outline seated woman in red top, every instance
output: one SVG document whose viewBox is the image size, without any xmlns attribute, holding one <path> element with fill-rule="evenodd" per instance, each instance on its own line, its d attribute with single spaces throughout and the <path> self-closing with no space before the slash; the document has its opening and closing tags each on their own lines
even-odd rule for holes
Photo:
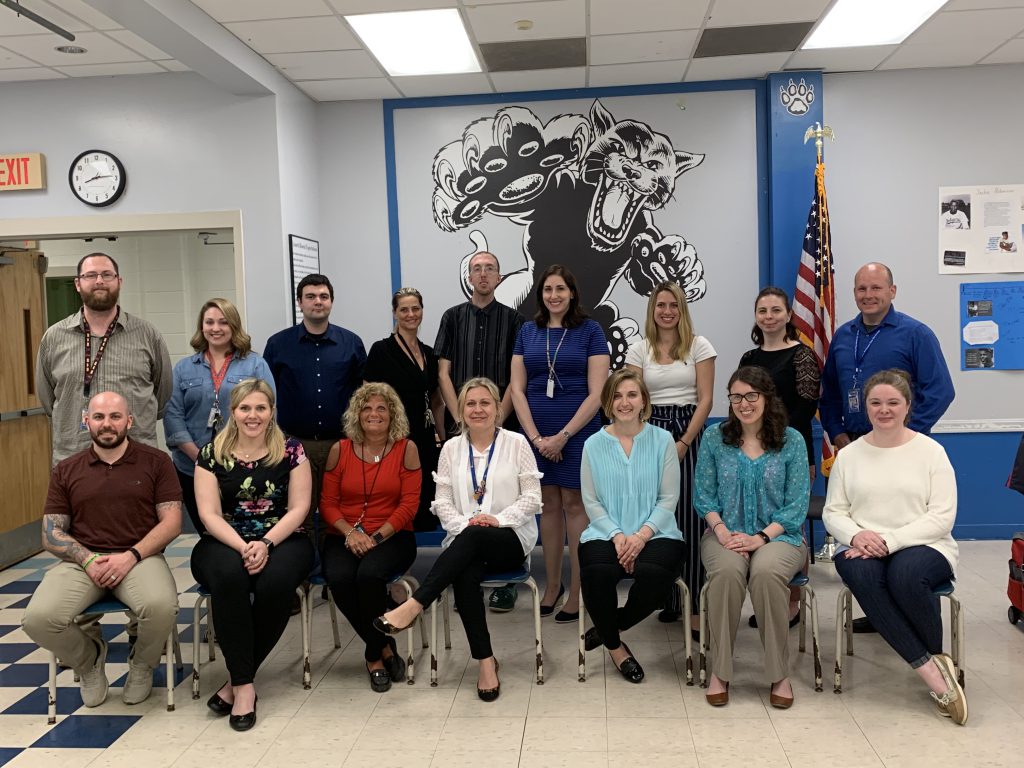
<svg viewBox="0 0 1024 768">
<path fill-rule="evenodd" d="M 398 655 L 395 641 L 373 627 L 373 619 L 385 612 L 387 581 L 409 569 L 417 554 L 412 524 L 419 504 L 421 482 L 420 461 L 415 444 L 407 439 L 409 428 L 404 409 L 393 387 L 378 382 L 362 384 L 353 394 L 343 419 L 344 433 L 349 436 L 332 446 L 327 462 L 319 508 L 327 529 L 322 554 L 322 571 L 335 602 L 365 644 L 364 656 L 372 690 L 379 692 L 389 691 L 392 681 L 405 678 L 405 661 Z"/>
</svg>

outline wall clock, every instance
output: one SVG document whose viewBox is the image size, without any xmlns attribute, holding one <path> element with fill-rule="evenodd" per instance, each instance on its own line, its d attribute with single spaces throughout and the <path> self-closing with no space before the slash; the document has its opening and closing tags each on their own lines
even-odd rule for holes
<svg viewBox="0 0 1024 768">
<path fill-rule="evenodd" d="M 73 162 L 69 170 L 69 184 L 73 193 L 81 202 L 94 207 L 102 207 L 110 205 L 120 198 L 125 189 L 127 178 L 124 166 L 118 158 L 109 152 L 94 149 L 81 153 Z"/>
</svg>

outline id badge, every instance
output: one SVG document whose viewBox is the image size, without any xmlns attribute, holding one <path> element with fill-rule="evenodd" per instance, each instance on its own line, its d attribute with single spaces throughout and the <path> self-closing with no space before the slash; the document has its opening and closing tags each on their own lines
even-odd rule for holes
<svg viewBox="0 0 1024 768">
<path fill-rule="evenodd" d="M 549 377 L 547 381 L 546 392 L 546 396 L 550 399 L 554 399 L 555 387 L 555 380 Z"/>
<path fill-rule="evenodd" d="M 848 412 L 853 413 L 860 413 L 860 389 L 855 387 L 849 390 L 847 395 L 848 401 Z"/>
<path fill-rule="evenodd" d="M 79 432 L 84 432 L 88 431 L 88 408 L 86 407 L 82 409 L 81 415 L 81 419 L 79 427 Z"/>
<path fill-rule="evenodd" d="M 221 415 L 218 406 L 214 404 L 211 408 L 208 418 L 207 427 L 212 429 L 217 427 L 221 419 Z"/>
</svg>

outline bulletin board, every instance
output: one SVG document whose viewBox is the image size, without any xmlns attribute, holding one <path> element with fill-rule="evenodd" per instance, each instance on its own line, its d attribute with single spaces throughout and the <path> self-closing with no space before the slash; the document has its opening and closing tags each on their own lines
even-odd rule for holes
<svg viewBox="0 0 1024 768">
<path fill-rule="evenodd" d="M 977 283 L 961 283 L 960 291 L 961 371 L 994 370 L 1024 370 L 1024 281 Z"/>
</svg>

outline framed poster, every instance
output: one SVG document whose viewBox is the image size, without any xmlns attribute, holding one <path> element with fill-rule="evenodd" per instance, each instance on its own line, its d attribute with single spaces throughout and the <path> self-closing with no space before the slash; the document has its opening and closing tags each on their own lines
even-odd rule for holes
<svg viewBox="0 0 1024 768">
<path fill-rule="evenodd" d="M 294 235 L 289 235 L 289 248 L 291 276 L 291 297 L 293 309 L 293 323 L 297 324 L 301 318 L 301 314 L 296 296 L 298 284 L 307 275 L 320 273 L 319 245 L 318 241 Z"/>
<path fill-rule="evenodd" d="M 993 273 L 1011 273 L 1024 272 L 1024 248 L 1021 241 L 1024 236 L 1024 185 L 993 185 L 974 187 L 943 187 L 939 189 L 938 216 L 938 261 L 940 274 Z"/>
</svg>

